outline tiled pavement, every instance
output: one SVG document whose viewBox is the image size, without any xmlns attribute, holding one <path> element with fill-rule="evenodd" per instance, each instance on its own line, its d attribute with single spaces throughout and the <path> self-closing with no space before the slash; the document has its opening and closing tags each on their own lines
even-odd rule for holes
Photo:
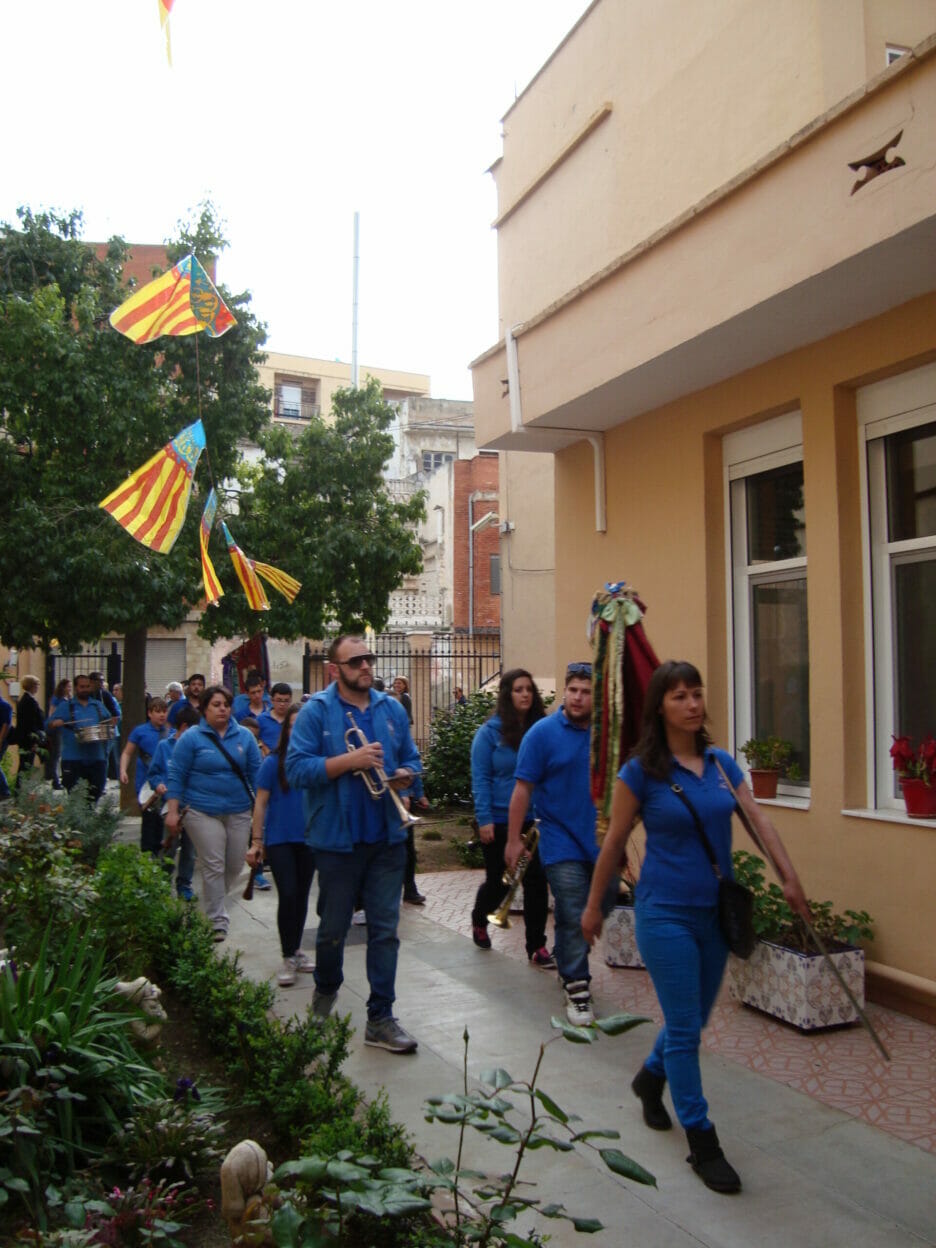
<svg viewBox="0 0 936 1248">
<path fill-rule="evenodd" d="M 797 1090 L 928 1151 L 936 1154 L 936 1027 L 870 1003 L 865 1010 L 892 1057 L 885 1063 L 861 1025 L 806 1034 L 731 1000 L 724 986 L 703 1039 L 705 1049 Z M 470 934 L 470 909 L 481 876 L 472 870 L 419 875 L 419 888 L 428 897 L 423 912 L 434 921 L 463 934 Z M 662 1019 L 650 979 L 646 971 L 608 967 L 601 956 L 592 956 L 593 991 L 600 1005 Z M 515 915 L 510 930 L 488 929 L 496 951 L 525 961 L 522 916 Z M 487 955 L 476 949 L 479 960 Z"/>
</svg>

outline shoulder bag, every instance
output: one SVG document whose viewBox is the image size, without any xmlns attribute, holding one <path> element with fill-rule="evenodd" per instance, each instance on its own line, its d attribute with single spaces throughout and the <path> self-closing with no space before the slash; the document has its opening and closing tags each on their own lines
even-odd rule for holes
<svg viewBox="0 0 936 1248">
<path fill-rule="evenodd" d="M 757 941 L 753 925 L 753 896 L 749 890 L 732 878 L 724 878 L 718 865 L 717 857 L 697 812 L 682 787 L 675 782 L 670 786 L 672 791 L 683 803 L 689 811 L 718 881 L 718 912 L 720 928 L 731 953 L 742 959 L 749 958 Z"/>
</svg>

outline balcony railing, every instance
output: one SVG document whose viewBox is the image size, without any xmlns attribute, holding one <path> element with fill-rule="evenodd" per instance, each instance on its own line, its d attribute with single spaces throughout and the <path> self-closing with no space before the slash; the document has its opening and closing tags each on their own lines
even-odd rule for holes
<svg viewBox="0 0 936 1248">
<path fill-rule="evenodd" d="M 293 401 L 274 399 L 274 418 L 285 420 L 300 420 L 307 421 L 319 416 L 321 412 L 320 404 L 303 400 L 301 404 Z"/>
</svg>

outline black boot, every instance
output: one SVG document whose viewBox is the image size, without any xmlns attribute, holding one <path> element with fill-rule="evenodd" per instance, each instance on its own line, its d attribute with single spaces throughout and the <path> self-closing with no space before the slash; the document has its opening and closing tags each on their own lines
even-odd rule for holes
<svg viewBox="0 0 936 1248">
<path fill-rule="evenodd" d="M 644 1120 L 647 1126 L 655 1130 L 666 1130 L 672 1128 L 672 1121 L 662 1101 L 662 1096 L 666 1081 L 665 1076 L 656 1075 L 643 1066 L 631 1084 L 632 1090 L 642 1103 Z"/>
<path fill-rule="evenodd" d="M 714 1127 L 706 1129 L 691 1128 L 686 1131 L 690 1149 L 690 1154 L 687 1160 L 706 1185 L 716 1192 L 728 1194 L 738 1192 L 741 1187 L 740 1177 L 726 1159 L 719 1143 Z"/>
</svg>

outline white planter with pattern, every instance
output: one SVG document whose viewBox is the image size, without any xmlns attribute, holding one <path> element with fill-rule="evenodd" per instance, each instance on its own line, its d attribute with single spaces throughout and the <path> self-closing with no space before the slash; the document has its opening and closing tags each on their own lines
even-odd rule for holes
<svg viewBox="0 0 936 1248">
<path fill-rule="evenodd" d="M 607 965 L 614 967 L 624 967 L 643 968 L 643 963 L 638 950 L 634 930 L 634 906 L 616 906 L 610 913 L 604 923 L 602 935 L 604 959 Z"/>
<path fill-rule="evenodd" d="M 805 954 L 760 940 L 748 961 L 730 955 L 728 963 L 729 990 L 733 998 L 806 1031 L 854 1022 L 859 1016 L 822 957 L 817 954 Z M 831 953 L 832 960 L 859 1004 L 864 1008 L 864 952 L 857 947 Z"/>
</svg>

